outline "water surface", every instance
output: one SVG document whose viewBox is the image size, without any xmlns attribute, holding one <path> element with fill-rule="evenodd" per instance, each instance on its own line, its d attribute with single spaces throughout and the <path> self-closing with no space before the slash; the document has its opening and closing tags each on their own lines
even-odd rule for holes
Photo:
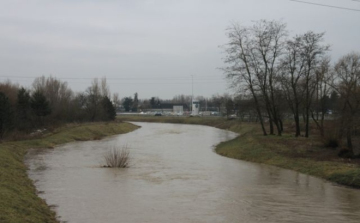
<svg viewBox="0 0 360 223">
<path fill-rule="evenodd" d="M 157 223 L 180 222 L 184 223 L 221 222 L 267 222 L 299 222 L 356 223 L 360 222 L 360 191 L 353 189 L 337 186 L 323 180 L 279 168 L 231 159 L 217 155 L 213 150 L 216 144 L 236 137 L 235 133 L 203 126 L 171 124 L 137 123 L 141 128 L 133 132 L 97 141 L 71 143 L 49 150 L 34 150 L 29 153 L 26 161 L 29 167 L 28 175 L 33 179 L 38 190 L 42 192 L 39 196 L 45 199 L 49 205 L 54 205 L 61 221 L 78 223 L 119 222 L 129 223 L 136 222 L 140 223 L 151 222 Z M 104 153 L 113 147 L 122 147 L 127 146 L 131 154 L 130 168 L 122 169 L 101 168 Z"/>
</svg>

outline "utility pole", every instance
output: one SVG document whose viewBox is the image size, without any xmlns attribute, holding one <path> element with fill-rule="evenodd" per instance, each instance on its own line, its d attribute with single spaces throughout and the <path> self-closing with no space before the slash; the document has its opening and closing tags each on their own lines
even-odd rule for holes
<svg viewBox="0 0 360 223">
<path fill-rule="evenodd" d="M 193 76 L 195 75 L 191 75 L 192 79 L 192 99 L 194 97 L 193 90 Z"/>
<path fill-rule="evenodd" d="M 192 96 L 191 103 L 190 108 L 191 106 L 191 112 L 192 112 L 193 98 L 194 97 L 193 90 L 193 75 L 191 75 L 192 79 Z"/>
</svg>

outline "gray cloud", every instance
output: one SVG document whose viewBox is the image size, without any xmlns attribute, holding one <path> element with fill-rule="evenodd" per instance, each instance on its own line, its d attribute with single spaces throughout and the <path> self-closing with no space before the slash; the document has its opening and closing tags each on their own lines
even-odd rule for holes
<svg viewBox="0 0 360 223">
<path fill-rule="evenodd" d="M 216 93 L 229 92 L 222 73 L 218 68 L 224 66 L 221 58 L 224 56 L 218 46 L 226 43 L 225 29 L 233 22 L 239 22 L 247 26 L 258 19 L 281 20 L 287 23 L 292 34 L 301 33 L 311 30 L 318 32 L 326 32 L 325 39 L 332 47 L 331 55 L 334 60 L 351 51 L 360 49 L 360 30 L 358 24 L 360 13 L 302 4 L 285 0 L 254 0 L 250 1 L 240 0 L 203 0 L 167 1 L 163 0 L 105 1 L 96 0 L 88 1 L 61 1 L 39 0 L 35 1 L 5 0 L 1 2 L 0 13 L 0 81 L 8 78 L 29 87 L 33 77 L 44 75 L 52 75 L 67 81 L 74 91 L 83 91 L 91 84 L 91 78 L 107 76 L 112 92 L 117 92 L 122 96 L 129 96 L 138 91 L 140 98 L 155 96 L 170 98 L 177 94 L 191 94 L 191 75 L 194 75 L 195 95 L 209 96 Z M 360 9 L 360 3 L 349 1 L 326 1 L 318 0 L 317 2 Z"/>
</svg>

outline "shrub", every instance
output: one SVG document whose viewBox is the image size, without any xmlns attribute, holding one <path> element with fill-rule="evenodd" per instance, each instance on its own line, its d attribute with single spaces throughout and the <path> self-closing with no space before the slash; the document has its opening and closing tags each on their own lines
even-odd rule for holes
<svg viewBox="0 0 360 223">
<path fill-rule="evenodd" d="M 330 136 L 326 136 L 323 140 L 324 146 L 328 148 L 336 148 L 340 145 L 338 137 L 336 137 L 333 135 L 328 135 Z"/>
<path fill-rule="evenodd" d="M 105 154 L 104 157 L 106 164 L 104 167 L 117 168 L 124 168 L 128 167 L 129 155 L 130 153 L 127 147 L 121 148 L 116 148 L 114 147 Z"/>
</svg>

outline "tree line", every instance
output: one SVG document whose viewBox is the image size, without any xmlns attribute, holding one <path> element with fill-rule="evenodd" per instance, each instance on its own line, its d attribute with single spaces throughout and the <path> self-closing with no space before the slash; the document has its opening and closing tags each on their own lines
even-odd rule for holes
<svg viewBox="0 0 360 223">
<path fill-rule="evenodd" d="M 52 77 L 46 77 L 42 76 L 34 80 L 31 89 L 26 89 L 16 84 L 13 84 L 9 81 L 0 84 L 0 139 L 4 137 L 7 133 L 16 132 L 18 131 L 28 133 L 40 128 L 43 128 L 69 122 L 107 121 L 114 120 L 116 115 L 115 105 L 110 99 L 110 91 L 105 78 L 100 80 L 94 79 L 90 87 L 87 88 L 85 92 L 75 93 L 68 87 L 67 83 Z M 118 96 L 116 94 L 112 97 L 117 100 Z"/>
<path fill-rule="evenodd" d="M 174 96 L 172 99 L 162 99 L 158 97 L 154 96 L 148 99 L 138 99 L 138 93 L 135 93 L 133 98 L 130 96 L 126 97 L 121 100 L 121 104 L 126 112 L 133 112 L 146 111 L 152 109 L 157 109 L 161 110 L 165 104 L 178 105 L 186 105 L 189 111 L 191 109 L 192 97 L 191 95 L 185 95 L 183 94 Z M 229 115 L 234 113 L 238 108 L 238 101 L 232 98 L 233 97 L 226 93 L 222 95 L 215 94 L 211 97 L 207 98 L 202 96 L 197 96 L 193 98 L 199 102 L 200 106 L 200 111 L 215 111 L 225 115 Z"/>
<path fill-rule="evenodd" d="M 244 95 L 250 98 L 264 135 L 273 134 L 282 135 L 284 128 L 284 119 L 290 113 L 295 125 L 294 132 L 295 136 L 302 136 L 309 137 L 311 120 L 315 123 L 322 137 L 335 134 L 338 141 L 346 140 L 346 146 L 353 154 L 353 138 L 357 136 L 360 102 L 359 80 L 360 76 L 360 54 L 355 52 L 350 53 L 342 57 L 332 65 L 328 53 L 331 47 L 324 42 L 324 33 L 317 33 L 310 31 L 290 37 L 285 22 L 261 20 L 254 22 L 250 27 L 234 23 L 227 30 L 228 41 L 223 47 L 226 54 L 224 61 L 227 65 L 223 69 L 233 89 L 237 91 L 239 95 Z M 334 120 L 326 123 L 333 123 L 332 128 L 326 127 L 325 117 L 328 112 L 334 112 Z"/>
</svg>

